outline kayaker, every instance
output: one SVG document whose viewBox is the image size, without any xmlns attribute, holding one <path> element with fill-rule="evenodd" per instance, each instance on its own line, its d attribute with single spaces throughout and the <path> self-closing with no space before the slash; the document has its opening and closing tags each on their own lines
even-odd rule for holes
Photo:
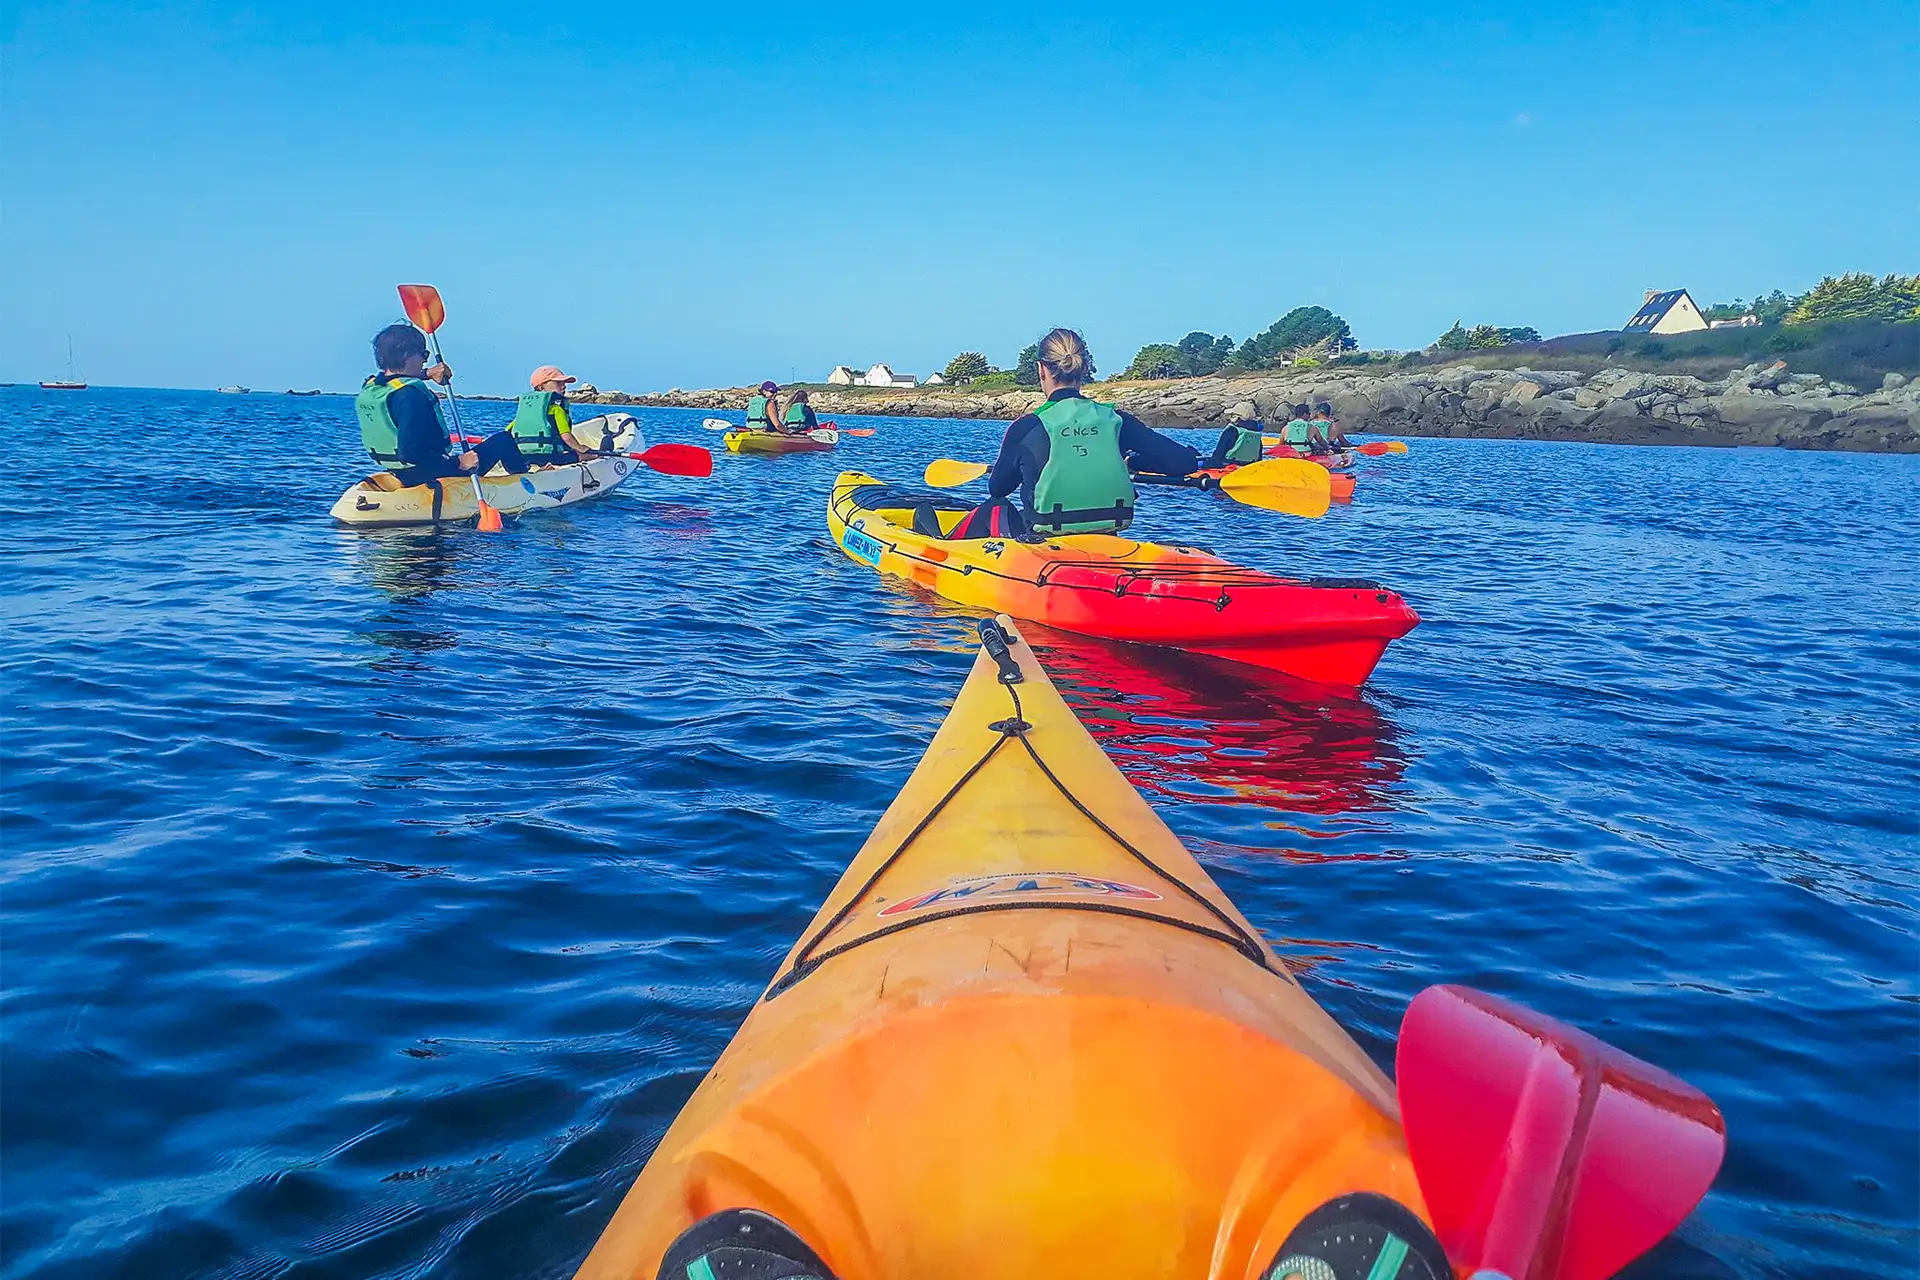
<svg viewBox="0 0 1920 1280">
<path fill-rule="evenodd" d="M 990 473 L 988 501 L 963 519 L 951 536 L 965 538 L 1121 531 L 1130 523 L 1136 499 L 1131 472 L 1186 476 L 1198 467 L 1197 452 L 1147 427 L 1134 416 L 1083 396 L 1080 388 L 1094 373 L 1093 361 L 1080 334 L 1058 327 L 1039 342 L 1037 368 L 1046 402 L 1010 424 Z M 1011 500 L 1016 490 L 1022 500 L 1017 508 Z"/>
<path fill-rule="evenodd" d="M 1243 465 L 1262 459 L 1264 446 L 1262 422 L 1256 405 L 1250 399 L 1239 402 L 1229 411 L 1229 425 L 1223 430 L 1207 464 L 1209 469 L 1217 469 L 1232 465 Z"/>
<path fill-rule="evenodd" d="M 437 396 L 428 388 L 428 381 L 447 386 L 453 374 L 443 362 L 428 369 L 426 338 L 410 324 L 395 323 L 376 334 L 373 345 L 378 372 L 366 380 L 354 403 L 363 443 L 376 464 L 395 474 L 403 486 L 421 485 L 442 477 L 486 472 L 501 464 L 510 473 L 525 473 L 530 465 L 506 429 L 488 436 L 474 448 L 455 454 L 448 454 L 449 438 Z"/>
<path fill-rule="evenodd" d="M 756 392 L 749 397 L 746 412 L 746 430 L 775 431 L 775 415 L 779 407 L 777 399 L 778 385 L 770 380 L 762 383 Z"/>
<path fill-rule="evenodd" d="M 1331 447 L 1321 436 L 1313 421 L 1311 407 L 1303 402 L 1293 405 L 1290 418 L 1281 432 L 1283 443 L 1300 454 L 1319 455 L 1331 452 Z"/>
<path fill-rule="evenodd" d="M 561 464 L 599 455 L 581 444 L 572 433 L 570 406 L 565 395 L 567 386 L 578 381 L 555 366 L 545 365 L 534 370 L 530 377 L 531 392 L 520 395 L 514 418 L 508 428 L 524 457 L 535 463 Z"/>
<path fill-rule="evenodd" d="M 789 434 L 803 434 L 819 427 L 818 417 L 809 402 L 809 392 L 803 389 L 793 391 L 783 418 L 783 431 Z"/>
<path fill-rule="evenodd" d="M 1352 444 L 1334 420 L 1331 406 L 1327 401 L 1316 402 L 1314 409 L 1314 418 L 1312 424 L 1332 450 L 1350 450 Z"/>
</svg>

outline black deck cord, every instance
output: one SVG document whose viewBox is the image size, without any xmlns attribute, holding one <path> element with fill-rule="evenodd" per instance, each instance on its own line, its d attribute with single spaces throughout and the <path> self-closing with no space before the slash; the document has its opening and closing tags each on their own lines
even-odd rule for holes
<svg viewBox="0 0 1920 1280">
<path fill-rule="evenodd" d="M 982 620 L 978 627 L 984 647 L 999 668 L 999 680 L 1013 702 L 1013 715 L 989 726 L 1001 734 L 947 791 L 831 918 L 802 942 L 785 973 L 776 976 L 764 998 L 771 999 L 809 976 L 828 960 L 865 943 L 911 927 L 961 915 L 991 910 L 1032 909 L 1081 910 L 1132 916 L 1174 926 L 1229 945 L 1263 969 L 1272 970 L 1261 944 L 1227 913 L 1187 883 L 1169 873 L 1106 824 L 1065 787 L 1024 735 L 1031 726 L 1024 719 L 1016 687 L 1025 678 L 1010 650 L 1005 633 L 996 620 Z M 813 950 L 860 906 L 877 883 L 946 807 L 1010 738 L 1018 738 L 1049 781 L 1083 816 L 1158 877 L 1173 884 L 1222 923 L 1224 931 L 1115 904 L 1077 903 L 974 904 L 888 925 L 816 955 Z"/>
</svg>

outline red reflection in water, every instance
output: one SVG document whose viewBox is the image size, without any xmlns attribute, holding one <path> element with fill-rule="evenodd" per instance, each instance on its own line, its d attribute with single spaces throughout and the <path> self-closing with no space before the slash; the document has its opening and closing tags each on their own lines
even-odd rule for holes
<svg viewBox="0 0 1920 1280">
<path fill-rule="evenodd" d="M 1332 696 L 1324 688 L 1191 655 L 1098 641 L 1026 623 L 1022 627 L 1065 697 L 1130 781 L 1147 794 L 1190 803 L 1209 799 L 1252 804 L 1305 821 L 1271 820 L 1267 826 L 1297 834 L 1303 844 L 1322 843 L 1358 826 L 1386 827 L 1363 817 L 1395 809 L 1390 793 L 1405 772 L 1393 725 L 1376 707 L 1361 698 Z M 1277 849 L 1291 860 L 1320 861 L 1332 855 L 1302 849 Z M 1345 818 L 1330 830 L 1326 818 Z"/>
</svg>

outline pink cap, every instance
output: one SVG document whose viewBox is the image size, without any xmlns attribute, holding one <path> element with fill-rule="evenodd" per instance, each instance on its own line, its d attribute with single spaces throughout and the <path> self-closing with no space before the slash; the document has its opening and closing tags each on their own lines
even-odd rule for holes
<svg viewBox="0 0 1920 1280">
<path fill-rule="evenodd" d="M 530 375 L 530 385 L 537 390 L 546 382 L 556 380 L 566 383 L 578 382 L 576 378 L 566 374 L 556 366 L 546 365 L 538 368 Z"/>
</svg>

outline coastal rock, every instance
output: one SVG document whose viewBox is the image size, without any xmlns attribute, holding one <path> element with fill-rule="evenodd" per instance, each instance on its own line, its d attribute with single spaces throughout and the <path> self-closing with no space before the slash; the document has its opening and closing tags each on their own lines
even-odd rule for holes
<svg viewBox="0 0 1920 1280">
<path fill-rule="evenodd" d="M 1509 407 L 1524 404 L 1535 399 L 1541 395 L 1544 389 L 1538 382 L 1531 380 L 1522 380 L 1507 390 L 1504 401 Z"/>
<path fill-rule="evenodd" d="M 1893 391 L 1906 385 L 1908 380 L 1905 376 L 1897 372 L 1888 372 L 1883 377 L 1881 389 L 1885 391 Z"/>
</svg>

